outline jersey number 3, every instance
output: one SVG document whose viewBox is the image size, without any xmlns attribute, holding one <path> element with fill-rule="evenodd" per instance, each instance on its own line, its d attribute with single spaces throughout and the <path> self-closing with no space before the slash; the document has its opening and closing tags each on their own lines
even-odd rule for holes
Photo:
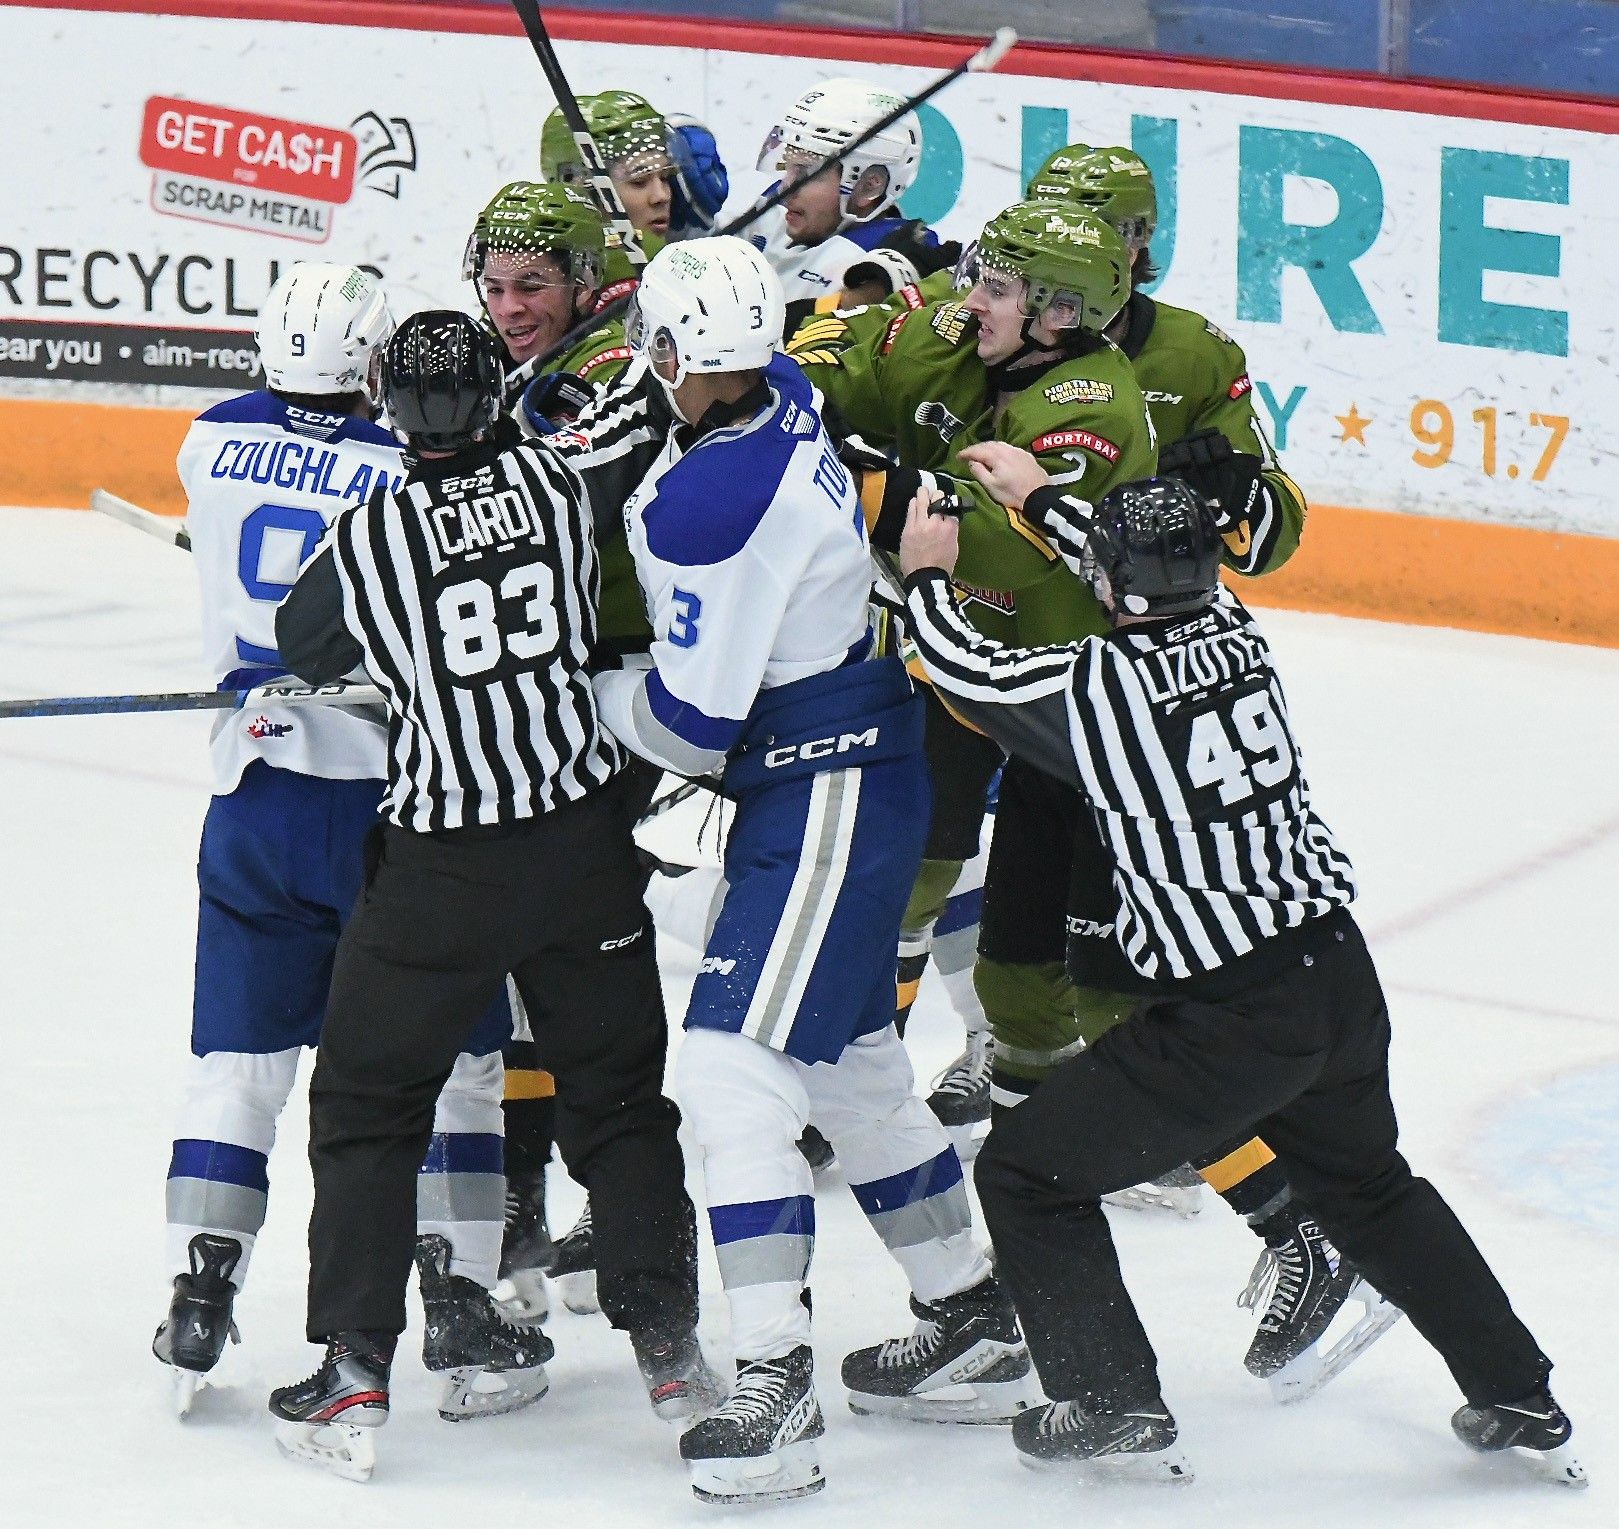
<svg viewBox="0 0 1619 1529">
<path fill-rule="evenodd" d="M 536 561 L 507 571 L 496 588 L 483 579 L 469 579 L 445 587 L 437 596 L 436 611 L 443 635 L 443 654 L 446 668 L 460 679 L 474 679 L 488 674 L 508 657 L 518 662 L 505 664 L 506 675 L 522 671 L 556 651 L 560 643 L 560 628 L 554 601 L 554 576 L 547 563 Z"/>
<path fill-rule="evenodd" d="M 1197 788 L 1216 787 L 1222 804 L 1228 807 L 1255 795 L 1256 786 L 1265 791 L 1277 787 L 1293 775 L 1296 761 L 1286 728 L 1276 711 L 1270 693 L 1262 690 L 1243 696 L 1230 709 L 1230 720 L 1237 736 L 1234 741 L 1219 711 L 1205 711 L 1191 721 L 1187 767 L 1190 780 Z"/>
</svg>

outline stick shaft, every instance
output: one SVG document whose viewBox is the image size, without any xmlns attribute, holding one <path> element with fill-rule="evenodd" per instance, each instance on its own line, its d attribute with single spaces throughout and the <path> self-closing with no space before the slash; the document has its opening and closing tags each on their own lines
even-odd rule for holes
<svg viewBox="0 0 1619 1529">
<path fill-rule="evenodd" d="M 536 0 L 512 0 L 555 99 L 564 116 L 587 171 L 592 193 L 611 231 L 616 234 L 633 266 L 639 271 L 647 259 L 635 229 L 593 137 L 546 28 Z M 599 327 L 593 322 L 585 330 Z"/>
<path fill-rule="evenodd" d="M 156 539 L 188 551 L 191 547 L 190 535 L 185 521 L 159 515 L 102 489 L 94 489 L 90 498 L 91 509 L 152 536 Z"/>
<path fill-rule="evenodd" d="M 340 684 L 314 687 L 290 682 L 269 684 L 243 689 L 94 696 L 57 697 L 0 701 L 0 719 L 10 718 L 241 709 L 266 705 L 333 704 L 351 706 L 383 703 L 383 695 L 374 685 Z"/>
</svg>

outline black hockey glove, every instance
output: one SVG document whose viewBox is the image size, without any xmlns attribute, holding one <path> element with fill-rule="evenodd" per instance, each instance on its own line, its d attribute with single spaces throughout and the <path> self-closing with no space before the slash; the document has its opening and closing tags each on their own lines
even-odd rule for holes
<svg viewBox="0 0 1619 1529">
<path fill-rule="evenodd" d="M 576 419 L 598 396 L 595 386 L 576 374 L 564 371 L 538 374 L 526 387 L 522 396 L 522 410 L 529 427 L 540 435 L 549 435 Z"/>
<path fill-rule="evenodd" d="M 892 462 L 885 452 L 869 444 L 857 435 L 849 435 L 839 447 L 840 460 L 856 474 L 858 493 L 872 546 L 883 552 L 897 553 L 911 501 L 921 486 L 941 492 L 942 497 L 932 506 L 933 512 L 960 516 L 972 507 L 971 500 L 962 495 L 950 479 Z"/>
<path fill-rule="evenodd" d="M 1214 509 L 1217 528 L 1222 534 L 1239 530 L 1251 522 L 1264 488 L 1262 479 L 1263 461 L 1258 455 L 1236 451 L 1225 436 L 1212 428 L 1180 439 L 1160 451 L 1158 475 L 1178 477 L 1208 500 Z"/>
</svg>

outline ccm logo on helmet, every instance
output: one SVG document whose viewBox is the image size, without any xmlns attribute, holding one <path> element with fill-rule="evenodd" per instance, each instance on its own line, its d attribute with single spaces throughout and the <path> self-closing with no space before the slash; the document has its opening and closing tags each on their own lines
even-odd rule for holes
<svg viewBox="0 0 1619 1529">
<path fill-rule="evenodd" d="M 783 746 L 768 750 L 763 758 L 767 769 L 781 768 L 801 760 L 813 762 L 858 749 L 874 748 L 878 741 L 879 729 L 874 727 L 859 733 L 847 733 L 803 743 Z"/>
</svg>

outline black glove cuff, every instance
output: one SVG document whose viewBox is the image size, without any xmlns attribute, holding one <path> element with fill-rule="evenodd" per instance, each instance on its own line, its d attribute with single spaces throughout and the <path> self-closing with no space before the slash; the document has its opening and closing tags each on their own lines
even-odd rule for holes
<svg viewBox="0 0 1619 1529">
<path fill-rule="evenodd" d="M 897 554 L 911 501 L 921 485 L 921 475 L 915 468 L 896 465 L 886 469 L 881 502 L 877 518 L 870 530 L 870 540 L 873 546 L 883 551 Z"/>
</svg>

